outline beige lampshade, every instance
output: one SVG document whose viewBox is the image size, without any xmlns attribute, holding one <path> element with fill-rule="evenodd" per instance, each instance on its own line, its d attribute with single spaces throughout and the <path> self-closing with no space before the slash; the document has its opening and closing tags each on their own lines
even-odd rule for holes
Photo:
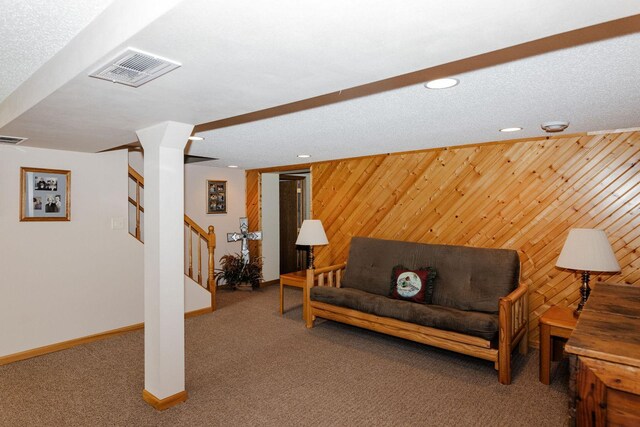
<svg viewBox="0 0 640 427">
<path fill-rule="evenodd" d="M 570 230 L 562 250 L 556 264 L 557 267 L 581 271 L 592 272 L 620 272 L 620 267 L 606 234 L 603 230 L 593 229 L 583 229 L 578 228 Z"/>
<path fill-rule="evenodd" d="M 328 244 L 328 240 L 320 220 L 304 220 L 299 234 L 295 245 L 313 246 L 320 245 L 324 245 Z"/>
</svg>

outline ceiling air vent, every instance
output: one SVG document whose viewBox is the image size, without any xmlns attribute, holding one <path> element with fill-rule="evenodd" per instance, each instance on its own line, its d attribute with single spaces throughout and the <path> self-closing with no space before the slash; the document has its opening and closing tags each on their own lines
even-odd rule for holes
<svg viewBox="0 0 640 427">
<path fill-rule="evenodd" d="M 17 145 L 27 140 L 29 138 L 18 137 L 6 136 L 0 135 L 0 143 L 4 144 L 8 144 Z"/>
<path fill-rule="evenodd" d="M 89 76 L 134 87 L 138 87 L 167 73 L 181 66 L 180 63 L 173 61 L 151 54 L 132 48 L 128 48 L 109 63 L 101 67 Z"/>
</svg>

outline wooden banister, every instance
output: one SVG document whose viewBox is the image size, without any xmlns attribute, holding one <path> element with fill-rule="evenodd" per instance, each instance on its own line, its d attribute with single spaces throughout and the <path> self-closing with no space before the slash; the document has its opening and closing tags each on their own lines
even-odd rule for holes
<svg viewBox="0 0 640 427">
<path fill-rule="evenodd" d="M 216 311 L 216 287 L 214 273 L 214 254 L 216 243 L 216 238 L 214 230 L 214 226 L 210 225 L 208 231 L 208 288 L 211 294 L 211 303 L 212 311 Z"/>
<path fill-rule="evenodd" d="M 128 171 L 128 175 L 130 179 L 134 181 L 135 187 L 135 200 L 130 197 L 128 199 L 130 204 L 134 206 L 136 210 L 135 217 L 135 230 L 133 236 L 137 239 L 142 242 L 141 229 L 141 211 L 143 214 L 144 210 L 141 205 L 141 196 L 140 192 L 141 188 L 144 188 L 144 181 L 142 176 L 132 168 L 129 165 Z"/>
<path fill-rule="evenodd" d="M 211 293 L 211 304 L 212 310 L 216 310 L 216 290 L 214 272 L 214 268 L 216 240 L 214 227 L 210 225 L 207 231 L 198 225 L 195 221 L 185 214 L 184 219 L 185 230 L 188 234 L 188 250 L 186 250 L 185 265 L 185 274 L 201 286 L 206 289 Z M 141 223 L 141 214 L 144 214 L 144 210 L 141 200 L 141 191 L 144 187 L 144 179 L 139 173 L 129 166 L 128 175 L 135 185 L 135 199 L 128 197 L 129 203 L 135 207 L 135 229 L 132 235 L 141 242 L 143 242 Z M 203 280 L 203 271 L 202 245 L 205 244 L 208 252 L 207 267 L 207 279 L 205 284 Z M 196 244 L 195 257 L 193 249 Z"/>
<path fill-rule="evenodd" d="M 129 176 L 131 176 L 134 180 L 143 184 L 144 180 L 144 178 L 134 169 L 130 166 L 129 166 L 128 170 Z"/>
<path fill-rule="evenodd" d="M 195 223 L 195 221 L 185 214 L 184 217 L 184 223 L 192 227 L 196 232 L 202 236 L 207 236 L 208 232 Z"/>
</svg>

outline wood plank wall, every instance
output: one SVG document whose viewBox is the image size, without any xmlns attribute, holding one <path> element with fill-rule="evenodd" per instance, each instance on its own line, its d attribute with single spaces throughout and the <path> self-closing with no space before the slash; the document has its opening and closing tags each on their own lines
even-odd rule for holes
<svg viewBox="0 0 640 427">
<path fill-rule="evenodd" d="M 258 231 L 262 229 L 261 220 L 261 173 L 256 170 L 250 170 L 246 172 L 246 212 L 249 224 L 249 231 Z M 260 241 L 250 241 L 248 242 L 251 257 L 258 257 L 262 256 L 262 246 Z"/>
<path fill-rule="evenodd" d="M 606 230 L 622 269 L 621 274 L 593 276 L 591 280 L 640 285 L 640 261 L 637 254 L 640 241 L 640 176 L 638 172 L 640 156 L 640 132 L 556 138 L 376 156 L 312 164 L 312 195 L 313 217 L 322 220 L 330 242 L 329 246 L 316 248 L 316 265 L 325 266 L 346 260 L 351 235 L 422 242 L 517 249 L 522 261 L 522 280 L 529 285 L 530 339 L 535 346 L 538 335 L 538 318 L 552 305 L 574 306 L 579 297 L 580 278 L 577 274 L 557 269 L 555 263 L 570 227 L 599 228 Z M 254 181 L 259 181 L 259 173 L 249 171 L 247 177 L 247 205 L 254 224 L 258 224 L 259 210 Z"/>
</svg>

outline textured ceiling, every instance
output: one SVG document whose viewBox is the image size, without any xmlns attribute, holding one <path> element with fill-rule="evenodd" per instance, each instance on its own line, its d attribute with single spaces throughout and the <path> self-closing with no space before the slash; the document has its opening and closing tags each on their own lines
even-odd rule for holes
<svg viewBox="0 0 640 427">
<path fill-rule="evenodd" d="M 595 37 L 603 40 L 592 44 L 566 37 L 579 46 L 559 51 L 552 43 L 546 46 L 546 37 L 640 13 L 640 2 L 594 0 L 586 3 L 581 0 L 521 2 L 486 0 L 482 2 L 452 1 L 280 1 L 140 0 L 135 3 L 117 0 L 53 59 L 73 58 L 59 65 L 67 66 L 69 77 L 59 76 L 55 87 L 47 88 L 49 62 L 0 105 L 0 133 L 30 138 L 23 145 L 93 152 L 136 141 L 135 131 L 162 121 L 172 120 L 195 124 L 231 117 L 341 90 L 420 70 L 435 77 L 451 64 L 467 63 L 460 85 L 447 91 L 430 91 L 415 85 L 310 110 L 208 132 L 206 141 L 191 144 L 190 154 L 218 157 L 217 165 L 237 164 L 245 169 L 295 163 L 301 151 L 309 152 L 317 160 L 538 135 L 540 121 L 566 118 L 573 123 L 567 132 L 637 126 L 638 108 L 637 89 L 629 79 L 638 68 L 639 42 L 635 35 L 605 39 L 616 31 Z M 86 76 L 129 45 L 179 61 L 183 67 L 137 89 L 93 79 Z M 468 58 L 483 58 L 495 51 L 538 40 L 544 54 L 535 56 L 523 48 L 521 59 L 497 65 Z M 497 128 L 519 125 L 526 129 L 519 134 L 498 134 Z M 118 33 L 123 41 L 109 45 L 94 43 Z M 76 57 L 84 60 L 76 71 L 70 71 Z M 134 30 L 125 19 L 140 17 Z M 124 17 L 117 14 L 125 7 L 132 9 Z M 155 15 L 142 18 L 156 4 Z"/>
<path fill-rule="evenodd" d="M 627 128 L 640 126 L 640 86 L 637 72 L 640 68 L 640 33 L 554 52 L 454 76 L 460 80 L 459 86 L 443 90 L 428 90 L 421 84 L 358 99 L 236 126 L 200 133 L 209 143 L 191 143 L 192 154 L 221 158 L 220 165 L 237 164 L 247 168 L 264 167 L 264 159 L 271 159 L 270 165 L 284 165 L 347 157 L 549 135 L 540 128 L 541 123 L 554 120 L 570 121 L 570 127 L 565 133 L 587 132 L 597 130 Z M 506 127 L 523 127 L 521 132 L 503 133 L 498 130 Z M 298 159 L 297 154 L 312 154 L 312 159 Z"/>
<path fill-rule="evenodd" d="M 40 0 L 0 0 L 0 40 L 2 46 L 0 52 L 0 102 L 63 47 L 109 5 L 114 0 L 66 0 L 62 1 Z"/>
</svg>

